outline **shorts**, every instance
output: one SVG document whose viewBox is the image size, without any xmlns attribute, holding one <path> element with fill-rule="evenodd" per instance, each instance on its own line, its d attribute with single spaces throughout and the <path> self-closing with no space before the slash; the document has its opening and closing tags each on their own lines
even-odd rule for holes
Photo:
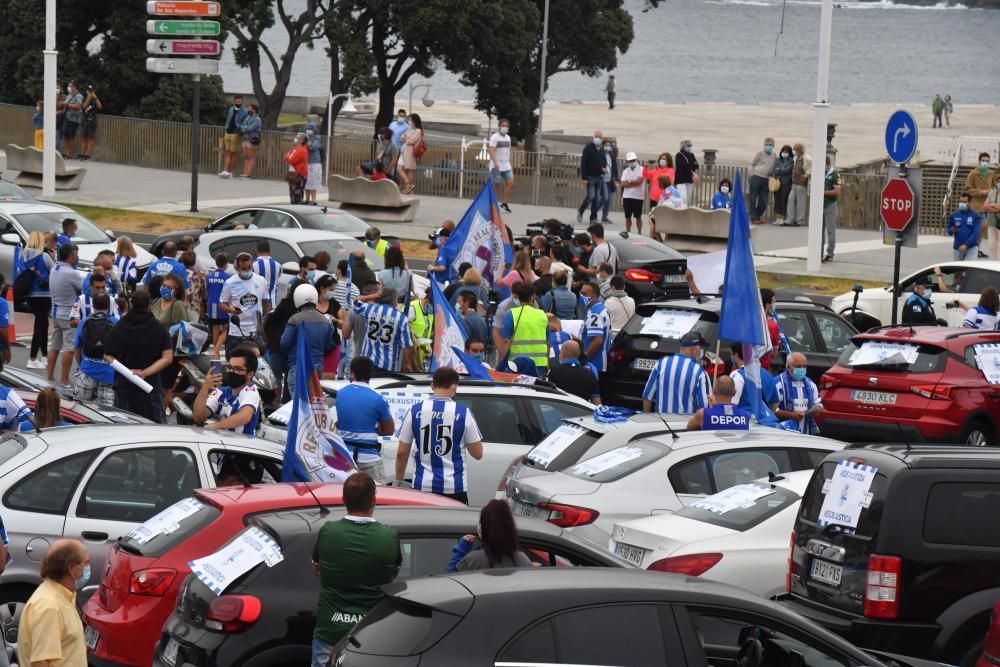
<svg viewBox="0 0 1000 667">
<path fill-rule="evenodd" d="M 499 184 L 503 182 L 508 182 L 513 181 L 513 173 L 510 169 L 501 171 L 496 169 L 491 169 L 491 179 L 494 184 Z"/>
<path fill-rule="evenodd" d="M 74 342 L 76 328 L 71 325 L 68 319 L 63 319 L 51 318 L 52 326 L 52 331 L 49 343 L 49 350 L 59 352 L 73 351 L 75 349 Z"/>
<path fill-rule="evenodd" d="M 641 219 L 643 208 L 643 202 L 641 199 L 625 198 L 623 200 L 623 208 L 624 216 L 627 220 L 632 218 Z"/>
<path fill-rule="evenodd" d="M 319 189 L 322 183 L 323 165 L 320 163 L 308 163 L 308 173 L 305 185 L 305 189 L 314 191 Z"/>
<path fill-rule="evenodd" d="M 213 319 L 208 320 L 210 325 L 215 325 L 219 326 L 228 325 L 231 320 L 227 317 L 223 318 Z"/>
<path fill-rule="evenodd" d="M 96 125 L 92 125 L 84 124 L 81 128 L 81 134 L 83 138 L 96 138 Z"/>
<path fill-rule="evenodd" d="M 62 130 L 63 139 L 75 139 L 78 131 L 79 123 L 64 119 Z"/>
<path fill-rule="evenodd" d="M 243 140 L 241 145 L 244 150 L 249 149 L 256 150 L 259 148 L 259 144 L 255 144 L 248 140 Z"/>
<path fill-rule="evenodd" d="M 92 401 L 96 400 L 101 405 L 114 406 L 114 389 L 113 385 L 100 382 L 84 373 L 80 372 L 77 376 L 75 395 L 76 400 Z"/>
<path fill-rule="evenodd" d="M 239 151 L 241 140 L 241 135 L 237 133 L 233 134 L 225 133 L 223 141 L 223 147 L 226 152 L 235 152 Z"/>
</svg>

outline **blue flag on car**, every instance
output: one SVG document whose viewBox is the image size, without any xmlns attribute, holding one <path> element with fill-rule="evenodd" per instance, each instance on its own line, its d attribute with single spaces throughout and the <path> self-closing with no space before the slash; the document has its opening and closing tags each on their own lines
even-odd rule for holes
<svg viewBox="0 0 1000 667">
<path fill-rule="evenodd" d="M 487 180 L 483 187 L 439 251 L 434 265 L 444 266 L 445 270 L 434 273 L 439 282 L 448 282 L 458 279 L 458 267 L 466 261 L 481 272 L 484 282 L 491 288 L 497 288 L 508 266 L 512 261 L 513 253 L 509 236 L 501 218 L 500 211 L 491 182 Z"/>
<path fill-rule="evenodd" d="M 522 374 L 498 371 L 488 367 L 477 361 L 458 347 L 453 347 L 453 352 L 457 361 L 461 362 L 467 372 L 469 379 L 520 384 L 535 384 L 538 378 Z"/>
<path fill-rule="evenodd" d="M 282 482 L 313 482 L 334 483 L 343 482 L 357 470 L 352 455 L 341 438 L 333 429 L 326 401 L 306 343 L 305 325 L 300 323 L 297 338 L 297 354 L 293 392 L 293 407 L 288 426 L 282 473 Z"/>
<path fill-rule="evenodd" d="M 465 330 L 437 281 L 431 279 L 432 299 L 434 311 L 433 326 L 433 349 L 430 368 L 432 372 L 441 367 L 456 367 L 460 360 L 454 356 L 453 348 L 464 349 L 466 338 Z"/>
</svg>

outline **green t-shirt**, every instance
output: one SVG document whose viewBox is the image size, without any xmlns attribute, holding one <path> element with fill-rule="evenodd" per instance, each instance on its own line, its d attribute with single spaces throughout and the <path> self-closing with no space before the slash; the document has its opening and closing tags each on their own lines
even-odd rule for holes
<svg viewBox="0 0 1000 667">
<path fill-rule="evenodd" d="M 332 644 L 337 642 L 383 598 L 381 586 L 391 582 L 397 575 L 402 562 L 399 540 L 395 528 L 373 521 L 361 522 L 345 518 L 328 522 L 320 529 L 313 552 L 313 561 L 320 566 L 320 592 L 314 637 Z"/>
<path fill-rule="evenodd" d="M 824 185 L 824 191 L 832 190 L 838 185 L 842 185 L 842 180 L 840 174 L 836 170 L 832 170 L 825 178 Z M 836 203 L 839 198 L 839 194 L 832 196 L 824 195 L 824 204 L 829 204 Z"/>
</svg>

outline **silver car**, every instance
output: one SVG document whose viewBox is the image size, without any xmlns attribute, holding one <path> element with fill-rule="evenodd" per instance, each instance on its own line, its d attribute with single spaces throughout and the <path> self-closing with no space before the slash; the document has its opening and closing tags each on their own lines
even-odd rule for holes
<svg viewBox="0 0 1000 667">
<path fill-rule="evenodd" d="M 749 431 L 678 431 L 675 424 L 647 414 L 634 416 L 628 421 L 610 424 L 598 422 L 592 417 L 565 420 L 562 426 L 530 452 L 509 473 L 504 492 L 516 515 L 540 518 L 573 531 L 594 542 L 607 544 L 615 523 L 673 511 L 702 496 L 716 493 L 732 486 L 779 473 L 813 468 L 827 453 L 844 448 L 843 442 L 753 425 Z"/>
</svg>

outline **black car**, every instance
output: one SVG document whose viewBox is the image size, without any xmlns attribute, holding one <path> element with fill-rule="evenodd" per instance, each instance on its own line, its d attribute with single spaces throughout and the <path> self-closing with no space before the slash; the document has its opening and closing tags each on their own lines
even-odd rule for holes
<svg viewBox="0 0 1000 667">
<path fill-rule="evenodd" d="M 162 637 L 154 653 L 155 667 L 218 667 L 231 666 L 274 667 L 309 663 L 319 582 L 309 565 L 318 529 L 327 521 L 341 519 L 343 511 L 322 513 L 317 509 L 262 513 L 249 523 L 271 535 L 282 549 L 283 561 L 269 568 L 261 564 L 235 581 L 220 598 L 201 581 L 191 574 L 181 588 L 176 609 L 165 625 Z M 463 535 L 475 532 L 480 512 L 464 508 L 377 508 L 375 519 L 397 528 L 404 560 L 398 580 L 446 572 L 454 544 Z M 579 566 L 630 568 L 634 567 L 598 545 L 575 538 L 554 525 L 533 519 L 516 519 L 521 546 L 530 559 L 545 571 Z M 232 625 L 215 622 L 214 614 L 250 599 L 260 614 L 250 623 Z M 225 628 L 211 631 L 208 625 Z"/>
<path fill-rule="evenodd" d="M 898 651 L 965 667 L 976 664 L 992 611 L 1000 595 L 1000 450 L 961 446 L 899 444 L 855 446 L 827 456 L 818 467 L 805 492 L 792 535 L 789 581 L 791 594 L 781 600 L 790 610 L 800 613 L 855 644 L 876 650 Z M 845 488 L 864 473 L 872 476 L 861 506 L 845 502 Z"/>
<path fill-rule="evenodd" d="M 711 360 L 715 355 L 721 298 L 662 301 L 637 305 L 635 314 L 613 340 L 608 359 L 608 371 L 601 376 L 601 392 L 604 403 L 642 410 L 642 393 L 651 371 L 659 359 L 678 352 L 680 335 L 669 337 L 654 333 L 657 313 L 663 316 L 668 311 L 674 311 L 680 320 L 697 317 L 689 330 L 699 332 L 709 345 L 705 355 Z M 778 318 L 792 351 L 805 353 L 808 363 L 807 376 L 818 382 L 822 373 L 832 367 L 857 332 L 852 325 L 825 306 L 811 301 L 776 301 Z M 721 360 L 728 373 L 731 369 L 730 341 L 722 341 L 719 347 Z M 785 355 L 779 352 L 771 360 L 771 372 L 776 375 L 785 369 Z"/>
<path fill-rule="evenodd" d="M 617 234 L 608 234 L 605 241 L 616 249 L 619 258 L 618 271 L 625 279 L 625 290 L 637 303 L 690 297 L 690 291 L 685 275 L 687 264 L 686 257 L 666 244 L 645 236 L 621 232 Z"/>
<path fill-rule="evenodd" d="M 295 228 L 324 230 L 345 234 L 364 241 L 365 232 L 372 226 L 351 213 L 333 208 L 302 205 L 285 205 L 245 207 L 230 212 L 211 223 L 201 228 L 174 231 L 157 237 L 151 245 L 150 252 L 157 256 L 162 256 L 162 245 L 169 241 L 178 242 L 183 236 L 190 235 L 197 240 L 202 233 L 232 230 L 240 228 L 252 229 Z M 395 247 L 400 244 L 400 238 L 383 234 L 382 238 Z"/>
<path fill-rule="evenodd" d="M 411 580 L 385 586 L 386 597 L 336 646 L 333 663 L 339 667 L 402 667 L 424 665 L 439 667 L 536 667 L 562 665 L 653 667 L 853 667 L 889 664 L 771 602 L 736 587 L 679 575 L 631 570 L 559 569 L 493 570 Z M 917 665 L 920 660 L 898 659 L 897 664 Z"/>
</svg>

